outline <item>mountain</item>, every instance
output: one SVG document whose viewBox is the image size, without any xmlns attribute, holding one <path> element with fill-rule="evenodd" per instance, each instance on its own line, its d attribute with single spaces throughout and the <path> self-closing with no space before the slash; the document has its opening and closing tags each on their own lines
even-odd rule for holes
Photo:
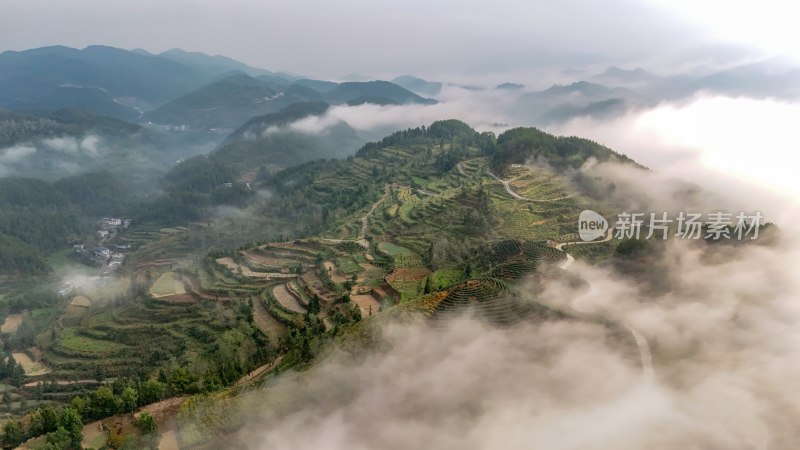
<svg viewBox="0 0 800 450">
<path fill-rule="evenodd" d="M 496 86 L 496 89 L 512 91 L 516 91 L 521 90 L 525 88 L 525 85 L 520 84 L 516 83 L 505 82 Z"/>
<path fill-rule="evenodd" d="M 594 102 L 584 105 L 562 104 L 551 109 L 540 116 L 541 123 L 562 123 L 571 119 L 582 117 L 590 117 L 596 119 L 608 119 L 625 114 L 627 112 L 629 105 L 625 99 L 619 98 L 610 98 L 610 99 Z"/>
<path fill-rule="evenodd" d="M 542 125 L 557 121 L 561 121 L 584 115 L 600 114 L 614 110 L 624 109 L 624 105 L 642 100 L 642 95 L 626 88 L 614 88 L 599 84 L 585 81 L 580 81 L 567 85 L 554 85 L 543 91 L 532 93 L 523 94 L 515 99 L 513 110 L 516 114 L 536 124 Z"/>
<path fill-rule="evenodd" d="M 320 94 L 303 86 L 270 84 L 258 78 L 239 73 L 222 78 L 165 104 L 144 115 L 145 120 L 161 124 L 184 125 L 198 129 L 225 128 L 234 129 L 252 117 L 278 111 L 284 107 L 299 101 L 316 101 L 322 99 Z"/>
<path fill-rule="evenodd" d="M 408 75 L 398 76 L 391 81 L 396 84 L 420 95 L 434 96 L 438 95 L 442 87 L 442 83 L 438 82 L 432 82 L 416 77 Z"/>
<path fill-rule="evenodd" d="M 166 190 L 177 191 L 190 190 L 207 194 L 218 191 L 223 183 L 219 180 L 230 182 L 244 179 L 252 181 L 257 173 L 271 173 L 315 159 L 341 158 L 353 154 L 363 141 L 351 127 L 342 121 L 311 132 L 289 126 L 300 119 L 322 116 L 328 109 L 328 104 L 320 102 L 297 102 L 279 111 L 252 118 L 229 136 L 221 146 L 208 154 L 189 159 L 177 165 L 165 178 Z"/>
<path fill-rule="evenodd" d="M 320 116 L 328 110 L 329 104 L 322 102 L 299 102 L 288 106 L 277 112 L 254 117 L 249 120 L 228 136 L 226 143 L 236 140 L 246 138 L 246 136 L 259 135 L 269 128 L 282 127 L 301 119 L 311 116 Z"/>
<path fill-rule="evenodd" d="M 341 83 L 329 91 L 324 94 L 324 99 L 331 103 L 342 104 L 357 99 L 362 98 L 383 99 L 380 101 L 385 101 L 401 104 L 411 103 L 422 104 L 436 104 L 435 100 L 422 97 L 396 84 L 386 81 L 369 81 L 367 82 L 347 82 Z"/>
<path fill-rule="evenodd" d="M 205 240 L 229 245 L 181 267 L 179 283 L 191 292 L 192 302 L 217 301 L 222 311 L 238 307 L 261 314 L 246 321 L 280 344 L 266 362 L 251 356 L 239 364 L 220 364 L 219 372 L 228 374 L 221 394 L 194 397 L 181 411 L 177 431 L 183 444 L 211 448 L 241 445 L 248 436 L 230 431 L 247 427 L 250 415 L 240 413 L 252 407 L 273 417 L 289 416 L 287 402 L 261 402 L 266 396 L 301 399 L 299 392 L 284 395 L 280 373 L 294 367 L 290 384 L 310 389 L 302 380 L 336 348 L 357 356 L 383 341 L 375 336 L 381 325 L 416 317 L 436 326 L 469 310 L 486 321 L 486 326 L 506 327 L 530 321 L 586 320 L 598 327 L 615 325 L 557 310 L 537 301 L 537 295 L 550 280 L 585 283 L 560 269 L 568 256 L 548 242 L 575 239 L 575 219 L 583 207 L 601 210 L 602 203 L 576 192 L 560 168 L 579 167 L 589 158 L 611 159 L 624 157 L 584 139 L 556 137 L 530 128 L 512 129 L 495 139 L 456 121 L 446 121 L 394 133 L 364 147 L 353 157 L 341 160 L 317 160 L 256 178 L 250 191 L 235 181 L 225 186 L 222 172 L 214 172 L 212 166 L 194 168 L 204 172 L 205 186 L 219 185 L 207 195 L 206 207 L 213 211 L 226 210 L 218 203 L 236 199 L 236 212 L 223 220 Z M 538 155 L 551 164 L 510 168 L 504 164 Z M 177 354 L 163 355 L 175 360 L 200 345 L 192 332 Z M 613 254 L 616 241 L 591 246 L 599 256 Z M 138 332 L 129 325 L 107 338 L 121 341 Z M 242 385 L 258 383 L 269 376 L 272 384 L 264 391 L 242 389 Z M 514 180 L 513 191 L 533 199 L 515 198 L 495 174 Z M 195 374 L 201 386 L 217 374 L 207 371 Z M 77 362 L 70 369 L 83 373 L 90 365 Z M 200 353 L 217 359 L 236 352 Z M 102 325 L 87 324 L 87 334 L 100 331 Z M 186 195 L 171 191 L 176 207 Z M 619 333 L 626 345 L 634 345 L 629 334 Z M 154 357 L 145 364 L 165 365 Z M 244 377 L 261 364 L 264 369 Z M 164 342 L 176 340 L 165 333 Z M 269 239 L 281 234 L 280 243 Z"/>
<path fill-rule="evenodd" d="M 662 79 L 657 75 L 653 74 L 641 68 L 629 70 L 624 69 L 614 66 L 608 67 L 604 72 L 593 77 L 593 80 L 606 84 L 617 85 L 630 85 L 651 83 Z"/>
<path fill-rule="evenodd" d="M 268 76 L 276 74 L 266 70 L 252 67 L 230 58 L 220 55 L 216 55 L 212 56 L 201 52 L 191 52 L 176 48 L 158 54 L 158 56 L 178 62 L 193 69 L 198 72 L 212 74 L 222 74 L 228 72 L 239 71 L 247 74 L 251 76 Z"/>
<path fill-rule="evenodd" d="M 82 50 L 59 46 L 53 46 L 21 51 L 7 51 L 0 54 L 0 107 L 23 111 L 48 112 L 64 108 L 83 108 L 93 112 L 126 120 L 137 119 L 141 113 L 208 83 L 221 75 L 235 70 L 258 75 L 268 75 L 272 73 L 259 69 L 255 69 L 224 57 L 172 50 L 157 56 L 144 51 L 131 51 L 105 46 L 89 46 Z"/>
<path fill-rule="evenodd" d="M 746 96 L 754 98 L 773 98 L 796 99 L 800 98 L 800 69 L 795 65 L 776 58 L 739 66 L 703 77 L 687 85 L 688 91 L 704 90 L 734 96 Z"/>
<path fill-rule="evenodd" d="M 327 82 L 312 80 L 302 80 L 289 84 L 278 84 L 264 81 L 263 77 L 254 78 L 242 73 L 237 73 L 215 81 L 163 105 L 145 115 L 143 119 L 157 123 L 203 129 L 222 128 L 235 129 L 252 117 L 278 111 L 296 102 L 314 102 L 323 101 L 334 104 L 344 104 L 355 105 L 366 103 L 389 105 L 410 103 L 431 104 L 436 100 L 425 99 L 397 85 L 383 81 L 361 82 L 350 82 L 332 85 Z"/>
<path fill-rule="evenodd" d="M 303 86 L 324 94 L 332 90 L 337 87 L 339 83 L 329 81 L 308 79 L 301 79 L 295 82 L 296 85 Z"/>
<path fill-rule="evenodd" d="M 0 110 L 0 176 L 32 177 L 54 180 L 67 176 L 95 171 L 103 171 L 124 177 L 127 189 L 141 196 L 150 191 L 154 182 L 179 160 L 206 151 L 218 137 L 188 132 L 174 132 L 146 127 L 76 109 L 66 109 L 40 116 Z"/>
</svg>

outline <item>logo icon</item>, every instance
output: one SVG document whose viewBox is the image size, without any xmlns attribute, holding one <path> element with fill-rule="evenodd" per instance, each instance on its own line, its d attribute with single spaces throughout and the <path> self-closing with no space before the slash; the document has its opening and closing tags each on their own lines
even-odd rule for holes
<svg viewBox="0 0 800 450">
<path fill-rule="evenodd" d="M 585 210 L 580 213 L 578 223 L 578 230 L 581 239 L 586 242 L 592 241 L 605 235 L 609 225 L 606 219 L 599 214 L 591 210 Z"/>
</svg>

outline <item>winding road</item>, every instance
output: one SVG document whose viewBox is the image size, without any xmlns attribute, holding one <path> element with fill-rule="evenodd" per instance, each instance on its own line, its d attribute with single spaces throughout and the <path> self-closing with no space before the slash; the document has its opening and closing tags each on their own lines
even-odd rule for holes
<svg viewBox="0 0 800 450">
<path fill-rule="evenodd" d="M 632 335 L 638 349 L 643 373 L 645 380 L 650 381 L 654 380 L 655 374 L 651 350 L 647 339 L 636 329 L 626 322 L 620 322 Z M 558 267 L 566 271 L 576 259 L 563 249 L 568 245 L 581 245 L 602 243 L 611 240 L 613 236 L 613 229 L 609 229 L 606 235 L 602 240 L 590 241 L 579 241 L 559 243 L 555 248 L 565 253 L 567 260 L 560 264 Z M 586 312 L 579 309 L 577 305 L 573 304 L 569 307 L 580 313 L 586 314 Z"/>
<path fill-rule="evenodd" d="M 652 354 L 648 341 L 640 332 L 629 324 L 624 322 L 620 322 L 632 335 L 638 349 L 643 373 L 644 379 L 648 381 L 653 381 L 655 377 Z M 613 229 L 609 229 L 602 240 L 590 241 L 577 241 L 560 243 L 555 246 L 555 248 L 565 253 L 567 259 L 558 267 L 566 271 L 576 259 L 572 256 L 563 249 L 569 245 L 581 245 L 596 244 L 606 242 L 612 239 L 613 235 Z M 524 201 L 554 201 L 570 197 L 574 194 L 558 199 L 540 200 L 535 200 L 529 199 L 513 191 L 510 186 L 510 181 L 503 180 L 487 169 L 487 174 L 501 183 L 509 195 L 516 199 Z M 574 305 L 570 305 L 570 308 L 582 314 L 587 314 L 579 309 Z M 459 162 L 458 167 L 460 172 L 464 174 L 463 170 Z"/>
<path fill-rule="evenodd" d="M 510 184 L 513 180 L 504 180 L 495 175 L 494 173 L 487 169 L 486 173 L 493 178 L 500 182 L 504 187 L 507 193 L 516 199 L 531 202 L 545 203 L 558 201 L 574 197 L 577 194 L 570 194 L 563 196 L 555 198 L 549 199 L 533 199 L 525 197 L 512 190 Z"/>
<path fill-rule="evenodd" d="M 369 248 L 369 244 L 365 239 L 369 221 L 369 217 L 373 214 L 376 208 L 391 194 L 390 185 L 385 185 L 384 190 L 384 195 L 375 202 L 363 217 L 359 219 L 362 223 L 359 233 L 356 239 L 338 239 L 324 238 L 323 241 L 334 244 L 348 242 L 355 242 L 367 249 Z"/>
</svg>

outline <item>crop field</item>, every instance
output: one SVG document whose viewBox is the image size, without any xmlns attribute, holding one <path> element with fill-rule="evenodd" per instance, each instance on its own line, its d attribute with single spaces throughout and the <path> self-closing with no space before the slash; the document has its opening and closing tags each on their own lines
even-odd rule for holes
<svg viewBox="0 0 800 450">
<path fill-rule="evenodd" d="M 432 288 L 437 289 L 445 289 L 465 281 L 465 275 L 462 269 L 439 269 L 431 275 L 431 280 Z"/>
<path fill-rule="evenodd" d="M 46 374 L 50 372 L 50 371 L 45 365 L 40 362 L 35 362 L 27 353 L 21 352 L 13 352 L 12 356 L 16 362 L 20 364 L 23 368 L 27 376 L 37 376 Z"/>
<path fill-rule="evenodd" d="M 411 268 L 423 266 L 421 259 L 418 255 L 408 248 L 387 242 L 383 242 L 378 245 L 378 250 L 384 253 L 392 258 L 396 267 L 409 267 Z"/>
<path fill-rule="evenodd" d="M 354 259 L 346 257 L 341 257 L 336 259 L 336 265 L 339 271 L 344 274 L 348 275 L 352 275 L 363 271 L 364 270 Z"/>
<path fill-rule="evenodd" d="M 388 242 L 383 242 L 379 244 L 378 249 L 388 255 L 393 257 L 399 255 L 412 252 L 408 249 Z"/>
<path fill-rule="evenodd" d="M 185 294 L 186 290 L 184 285 L 179 276 L 174 272 L 166 272 L 160 276 L 150 289 L 151 295 L 157 298 L 165 297 L 174 295 Z"/>
<path fill-rule="evenodd" d="M 297 299 L 287 288 L 286 284 L 280 284 L 273 289 L 272 293 L 274 297 L 282 306 L 291 311 L 303 314 L 306 312 L 305 308 L 299 303 Z"/>
<path fill-rule="evenodd" d="M 82 333 L 81 330 L 74 328 L 66 328 L 62 333 L 57 341 L 59 345 L 68 350 L 88 354 L 93 354 L 106 355 L 125 348 L 127 346 L 111 341 L 92 338 Z"/>
</svg>

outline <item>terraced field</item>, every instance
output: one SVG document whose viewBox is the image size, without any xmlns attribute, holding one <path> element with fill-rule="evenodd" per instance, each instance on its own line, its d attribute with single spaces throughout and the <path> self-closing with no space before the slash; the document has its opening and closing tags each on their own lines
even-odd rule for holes
<svg viewBox="0 0 800 450">
<path fill-rule="evenodd" d="M 186 290 L 184 285 L 178 274 L 171 272 L 166 272 L 160 276 L 150 289 L 150 292 L 153 297 L 158 298 L 166 297 L 176 295 L 185 294 Z"/>
<path fill-rule="evenodd" d="M 285 308 L 298 313 L 303 314 L 307 311 L 299 302 L 294 294 L 289 291 L 286 284 L 280 284 L 273 289 L 272 293 L 276 300 Z"/>
</svg>

